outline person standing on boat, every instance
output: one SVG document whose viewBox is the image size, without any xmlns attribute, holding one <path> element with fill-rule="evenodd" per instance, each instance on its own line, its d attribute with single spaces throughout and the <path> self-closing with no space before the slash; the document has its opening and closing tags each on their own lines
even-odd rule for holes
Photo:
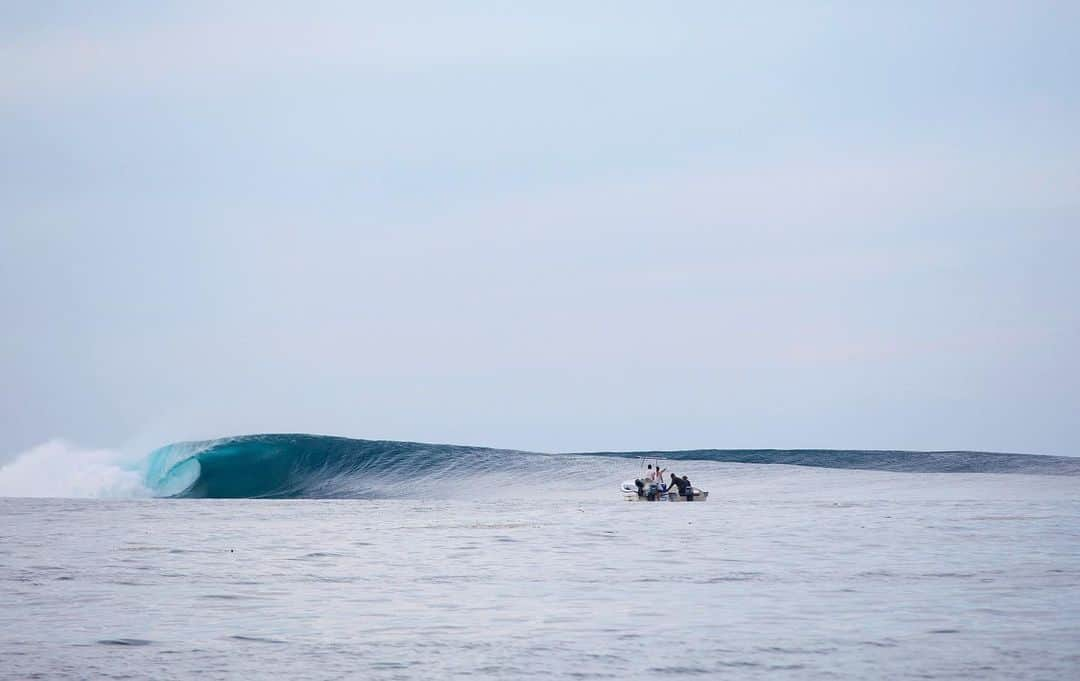
<svg viewBox="0 0 1080 681">
<path fill-rule="evenodd" d="M 663 473 L 666 471 L 660 467 L 658 463 L 654 470 L 651 464 L 649 466 L 650 471 L 649 475 L 651 480 L 657 483 L 663 483 Z"/>
</svg>

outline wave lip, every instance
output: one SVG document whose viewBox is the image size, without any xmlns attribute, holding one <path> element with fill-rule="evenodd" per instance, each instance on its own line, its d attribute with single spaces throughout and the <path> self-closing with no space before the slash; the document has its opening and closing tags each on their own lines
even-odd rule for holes
<svg viewBox="0 0 1080 681">
<path fill-rule="evenodd" d="M 519 481 L 563 470 L 563 465 L 580 466 L 605 459 L 656 456 L 669 460 L 788 465 L 917 473 L 999 473 L 1080 476 L 1080 458 L 961 451 L 935 452 L 839 450 L 697 450 L 545 454 L 452 445 L 351 439 L 340 437 L 297 434 L 261 434 L 197 442 L 182 442 L 163 447 L 150 454 L 146 468 L 146 485 L 155 496 L 199 498 L 354 498 L 413 497 L 455 489 L 483 488 L 482 478 Z"/>
</svg>

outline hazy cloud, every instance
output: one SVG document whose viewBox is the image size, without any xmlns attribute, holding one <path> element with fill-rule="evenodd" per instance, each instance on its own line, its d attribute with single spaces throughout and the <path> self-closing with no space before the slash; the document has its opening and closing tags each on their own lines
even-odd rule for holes
<svg viewBox="0 0 1080 681">
<path fill-rule="evenodd" d="M 550 449 L 727 446 L 973 448 L 1072 454 L 1079 443 L 1077 385 L 1080 134 L 1075 59 L 1077 11 L 1061 3 L 960 3 L 871 7 L 852 5 L 576 4 L 384 5 L 166 4 L 116 3 L 10 8 L 0 36 L 0 319 L 0 451 L 13 452 L 60 436 L 90 446 L 149 448 L 167 440 L 256 431 L 303 431 Z"/>
</svg>

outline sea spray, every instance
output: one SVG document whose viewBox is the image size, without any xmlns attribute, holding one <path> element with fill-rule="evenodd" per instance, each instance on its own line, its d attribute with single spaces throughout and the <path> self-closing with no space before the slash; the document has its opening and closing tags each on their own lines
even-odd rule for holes
<svg viewBox="0 0 1080 681">
<path fill-rule="evenodd" d="M 0 496 L 43 497 L 103 497 L 116 498 L 150 496 L 151 492 L 143 483 L 144 476 L 141 470 L 145 457 L 129 455 L 115 450 L 82 448 L 60 439 L 54 439 L 16 455 L 0 467 Z"/>
</svg>

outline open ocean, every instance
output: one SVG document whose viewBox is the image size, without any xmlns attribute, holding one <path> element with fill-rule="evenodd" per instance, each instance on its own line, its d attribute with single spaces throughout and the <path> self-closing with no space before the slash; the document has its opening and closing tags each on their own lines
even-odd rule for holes
<svg viewBox="0 0 1080 681">
<path fill-rule="evenodd" d="M 706 503 L 625 503 L 618 485 L 639 471 L 634 453 L 556 455 L 307 436 L 258 436 L 168 446 L 101 476 L 72 490 L 83 497 L 124 494 L 129 498 L 0 498 L 0 679 L 517 678 L 623 679 L 691 676 L 738 679 L 1080 679 L 1080 459 L 959 452 L 946 453 L 710 450 L 663 454 L 671 467 L 711 493 Z M 35 462 L 19 459 L 0 469 L 0 494 L 42 493 L 31 484 Z"/>
</svg>

